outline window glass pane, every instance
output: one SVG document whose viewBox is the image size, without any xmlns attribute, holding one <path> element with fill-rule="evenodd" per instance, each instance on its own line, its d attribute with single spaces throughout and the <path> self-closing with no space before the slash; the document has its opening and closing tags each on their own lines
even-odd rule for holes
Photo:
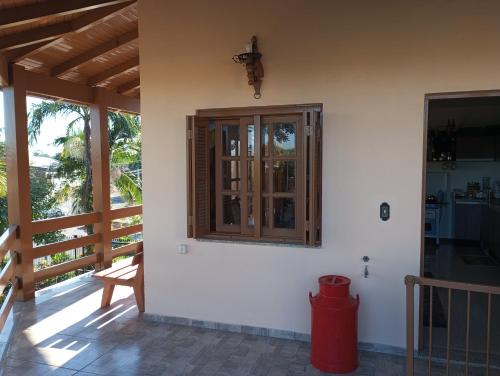
<svg viewBox="0 0 500 376">
<path fill-rule="evenodd" d="M 262 209 L 261 207 L 262 213 L 262 226 L 265 227 L 269 227 L 269 199 L 267 198 L 263 198 L 262 201 Z"/>
<path fill-rule="evenodd" d="M 255 223 L 253 208 L 253 198 L 252 196 L 248 196 L 247 199 L 247 223 L 249 227 L 254 227 Z"/>
<path fill-rule="evenodd" d="M 224 156 L 240 156 L 240 130 L 239 125 L 224 125 L 222 128 L 222 150 Z"/>
<path fill-rule="evenodd" d="M 295 192 L 295 161 L 275 161 L 273 165 L 273 184 L 274 192 Z"/>
<path fill-rule="evenodd" d="M 262 156 L 266 157 L 269 156 L 269 129 L 267 125 L 266 125 L 261 128 L 261 140 Z"/>
<path fill-rule="evenodd" d="M 274 126 L 273 143 L 274 151 L 274 155 L 278 156 L 295 155 L 296 145 L 296 125 L 293 123 L 275 123 Z"/>
<path fill-rule="evenodd" d="M 249 160 L 247 163 L 247 175 L 248 179 L 247 186 L 247 190 L 248 192 L 252 192 L 253 191 L 254 173 L 254 162 L 253 160 Z"/>
<path fill-rule="evenodd" d="M 223 186 L 223 190 L 231 190 L 236 191 L 240 189 L 240 161 L 222 161 L 222 172 Z"/>
<path fill-rule="evenodd" d="M 269 175 L 269 170 L 270 170 L 269 166 L 269 162 L 265 161 L 263 162 L 262 163 L 262 192 L 268 192 L 270 191 L 269 184 L 270 186 Z"/>
<path fill-rule="evenodd" d="M 241 218 L 240 213 L 241 215 L 240 206 L 240 197 L 235 195 L 223 195 L 223 209 L 222 207 L 223 213 L 223 224 L 230 225 L 234 224 L 235 225 L 239 225 L 241 221 L 240 218 Z"/>
<path fill-rule="evenodd" d="M 293 198 L 274 198 L 274 228 L 284 228 L 291 229 L 295 228 L 295 206 Z"/>
<path fill-rule="evenodd" d="M 248 125 L 247 130 L 247 136 L 248 152 L 247 156 L 254 156 L 255 141 L 254 137 L 255 131 L 255 126 L 253 125 Z"/>
</svg>

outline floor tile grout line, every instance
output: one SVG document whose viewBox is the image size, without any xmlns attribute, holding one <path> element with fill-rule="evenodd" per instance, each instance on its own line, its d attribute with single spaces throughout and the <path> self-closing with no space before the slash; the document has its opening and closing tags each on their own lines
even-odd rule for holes
<svg viewBox="0 0 500 376">
<path fill-rule="evenodd" d="M 54 367 L 58 369 L 63 369 L 73 371 L 78 371 L 77 369 L 73 368 L 66 367 L 62 366 L 59 366 L 35 360 L 31 360 L 19 358 L 14 358 L 10 356 L 7 356 L 15 360 L 23 362 L 38 364 L 47 366 Z M 5 362 L 1 362 L 2 364 L 0 365 L 4 366 L 4 365 L 8 367 L 15 368 L 17 367 L 8 366 L 2 363 L 4 363 Z"/>
</svg>

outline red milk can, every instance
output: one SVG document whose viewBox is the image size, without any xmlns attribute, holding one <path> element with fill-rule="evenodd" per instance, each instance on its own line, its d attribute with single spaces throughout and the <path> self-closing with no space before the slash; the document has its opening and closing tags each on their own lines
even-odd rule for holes
<svg viewBox="0 0 500 376">
<path fill-rule="evenodd" d="M 357 313 L 359 305 L 359 295 L 354 299 L 349 293 L 350 279 L 342 276 L 327 275 L 319 278 L 320 292 L 314 296 L 309 292 L 309 297 L 311 305 L 311 364 L 321 371 L 339 373 L 346 373 L 353 372 L 358 366 L 357 327 Z"/>
</svg>

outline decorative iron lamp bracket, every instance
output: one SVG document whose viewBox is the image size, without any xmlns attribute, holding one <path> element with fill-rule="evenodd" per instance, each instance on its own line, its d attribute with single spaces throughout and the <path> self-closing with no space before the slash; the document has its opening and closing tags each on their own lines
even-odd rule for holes
<svg viewBox="0 0 500 376">
<path fill-rule="evenodd" d="M 257 41 L 257 37 L 253 36 L 250 44 L 246 48 L 247 52 L 233 56 L 233 60 L 235 63 L 244 64 L 247 72 L 248 84 L 254 87 L 254 98 L 258 100 L 261 96 L 260 90 L 262 82 L 262 77 L 264 77 L 264 73 L 263 66 L 261 62 L 262 54 L 258 50 Z"/>
</svg>

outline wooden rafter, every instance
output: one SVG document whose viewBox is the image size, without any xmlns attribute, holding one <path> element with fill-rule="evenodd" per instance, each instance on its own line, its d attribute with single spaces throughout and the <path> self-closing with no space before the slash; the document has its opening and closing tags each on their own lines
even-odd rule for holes
<svg viewBox="0 0 500 376">
<path fill-rule="evenodd" d="M 70 0 L 52 0 L 47 2 L 31 4 L 19 7 L 5 9 L 0 11 L 0 30 L 15 26 L 26 24 L 40 20 L 42 18 L 49 16 L 61 16 L 90 10 L 126 2 L 127 0 Z"/>
<path fill-rule="evenodd" d="M 59 76 L 74 68 L 75 68 L 84 63 L 102 55 L 113 50 L 131 42 L 138 38 L 138 33 L 137 28 L 120 36 L 119 37 L 106 42 L 83 53 L 71 59 L 66 61 L 59 65 L 54 67 L 51 71 L 51 76 Z"/>
<path fill-rule="evenodd" d="M 26 57 L 26 56 L 39 50 L 43 47 L 53 42 L 51 41 L 43 41 L 37 43 L 28 45 L 23 47 L 10 50 L 3 52 L 3 55 L 8 62 L 14 63 L 19 61 Z"/>
<path fill-rule="evenodd" d="M 50 25 L 9 35 L 3 36 L 0 42 L 0 49 L 9 49 L 23 47 L 32 44 L 46 41 L 54 39 L 62 35 L 72 31 L 71 22 L 64 22 L 56 24 Z"/>
<path fill-rule="evenodd" d="M 3 36 L 0 40 L 0 49 L 13 49 L 56 39 L 67 33 L 84 31 L 99 22 L 103 22 L 113 16 L 125 7 L 133 3 L 133 0 L 107 7 L 92 10 L 73 20 L 45 26 L 37 28 Z"/>
<path fill-rule="evenodd" d="M 125 62 L 112 67 L 91 77 L 87 81 L 87 85 L 94 86 L 106 80 L 128 71 L 129 70 L 135 68 L 139 66 L 139 57 L 137 56 Z"/>
<path fill-rule="evenodd" d="M 118 94 L 126 94 L 134 90 L 139 87 L 140 87 L 140 79 L 139 77 L 135 79 L 118 86 L 116 90 Z"/>
</svg>

